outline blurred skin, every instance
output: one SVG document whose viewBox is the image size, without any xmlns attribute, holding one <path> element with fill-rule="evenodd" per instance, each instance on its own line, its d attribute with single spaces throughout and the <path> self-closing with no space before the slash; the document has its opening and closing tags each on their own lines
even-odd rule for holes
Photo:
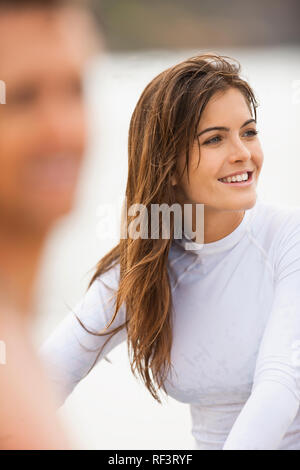
<svg viewBox="0 0 300 470">
<path fill-rule="evenodd" d="M 256 188 L 263 161 L 263 152 L 258 138 L 254 131 L 257 130 L 255 121 L 243 126 L 246 121 L 253 118 L 244 96 L 238 89 L 231 88 L 223 92 L 216 92 L 209 101 L 201 117 L 198 130 L 198 134 L 207 128 L 220 126 L 229 128 L 229 131 L 212 130 L 204 133 L 198 137 L 200 146 L 200 160 L 198 165 L 199 155 L 197 138 L 191 152 L 190 178 L 188 183 L 186 168 L 180 181 L 178 175 L 182 174 L 185 163 L 185 156 L 180 156 L 176 173 L 172 178 L 172 183 L 175 187 L 179 203 L 204 203 L 204 243 L 209 243 L 219 240 L 232 232 L 241 223 L 246 210 L 254 206 L 256 201 Z M 225 184 L 217 180 L 237 171 L 245 169 L 254 170 L 252 184 L 244 187 Z M 201 227 L 193 241 L 202 242 Z M 193 231 L 196 227 L 194 210 L 192 224 Z"/>
<path fill-rule="evenodd" d="M 56 220 L 69 212 L 73 204 L 80 169 L 85 149 L 87 132 L 85 110 L 82 91 L 82 76 L 85 62 L 95 45 L 91 35 L 91 18 L 76 8 L 48 8 L 37 7 L 30 9 L 18 9 L 0 10 L 0 79 L 6 82 L 6 104 L 0 106 L 0 319 L 0 340 L 6 343 L 7 365 L 0 364 L 0 449 L 65 449 L 70 447 L 61 425 L 57 420 L 55 399 L 29 337 L 34 283 L 45 239 Z"/>
<path fill-rule="evenodd" d="M 56 399 L 35 350 L 29 340 L 29 333 L 23 317 L 17 312 L 1 306 L 0 313 L 0 336 L 6 347 L 6 364 L 0 364 L 0 450 L 57 450 L 70 449 L 74 446 L 66 435 L 63 425 L 56 415 L 57 409 L 55 403 Z"/>
<path fill-rule="evenodd" d="M 76 8 L 40 8 L 0 11 L 0 77 L 6 84 L 6 104 L 0 106 L 0 253 L 2 268 L 12 291 L 21 293 L 19 302 L 24 310 L 30 305 L 30 298 L 25 298 L 29 293 L 44 240 L 54 222 L 61 216 L 69 212 L 72 207 L 80 169 L 86 144 L 86 120 L 82 89 L 82 76 L 84 63 L 92 45 L 87 40 L 90 36 L 88 19 Z"/>
</svg>

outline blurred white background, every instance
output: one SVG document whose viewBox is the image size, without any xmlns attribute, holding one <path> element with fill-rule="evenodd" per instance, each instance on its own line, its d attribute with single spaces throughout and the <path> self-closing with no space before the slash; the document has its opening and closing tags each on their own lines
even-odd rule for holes
<svg viewBox="0 0 300 470">
<path fill-rule="evenodd" d="M 127 175 L 127 137 L 130 118 L 136 103 L 145 86 L 153 77 L 167 67 L 195 54 L 206 52 L 215 52 L 231 56 L 239 60 L 242 66 L 242 76 L 249 81 L 260 103 L 258 110 L 258 130 L 265 156 L 264 165 L 260 176 L 258 195 L 271 202 L 296 206 L 300 206 L 300 147 L 299 143 L 300 125 L 300 48 L 288 46 L 275 48 L 210 50 L 193 50 L 176 52 L 143 52 L 131 54 L 107 54 L 94 60 L 87 72 L 86 90 L 90 117 L 90 146 L 82 173 L 76 208 L 70 217 L 61 221 L 49 240 L 41 268 L 34 333 L 37 348 L 84 294 L 96 263 L 108 250 L 116 244 L 116 240 L 101 240 L 97 234 L 97 210 L 101 204 L 109 203 L 117 205 L 124 194 Z M 188 405 L 177 402 L 170 397 L 165 397 L 163 406 L 158 404 L 142 384 L 131 374 L 126 342 L 113 349 L 108 356 L 112 364 L 102 360 L 78 386 L 59 411 L 70 434 L 81 449 L 192 449 L 194 445 Z"/>
</svg>

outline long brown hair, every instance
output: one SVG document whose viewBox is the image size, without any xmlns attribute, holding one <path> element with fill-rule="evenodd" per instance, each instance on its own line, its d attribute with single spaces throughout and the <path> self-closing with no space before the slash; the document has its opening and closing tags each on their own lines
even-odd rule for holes
<svg viewBox="0 0 300 470">
<path fill-rule="evenodd" d="M 128 148 L 128 177 L 126 189 L 126 198 L 128 206 L 136 203 L 142 204 L 148 209 L 153 204 L 172 204 L 177 202 L 171 180 L 171 176 L 175 171 L 177 158 L 184 151 L 186 158 L 186 166 L 189 172 L 189 153 L 195 139 L 201 115 L 210 98 L 218 91 L 224 91 L 231 87 L 239 89 L 245 97 L 247 103 L 256 120 L 257 101 L 251 88 L 239 75 L 241 66 L 239 62 L 229 57 L 212 54 L 202 54 L 188 59 L 162 72 L 149 83 L 141 95 L 135 108 L 130 122 Z M 172 297 L 167 267 L 169 251 L 174 237 L 174 221 L 171 217 L 171 229 L 170 238 L 120 238 L 120 242 L 99 261 L 89 286 L 101 275 L 118 264 L 120 268 L 120 277 L 117 291 L 115 293 L 116 302 L 113 316 L 106 328 L 95 335 L 111 335 L 99 351 L 98 358 L 107 341 L 122 328 L 127 327 L 127 343 L 129 354 L 132 350 L 131 371 L 135 376 L 136 369 L 152 396 L 161 404 L 154 385 L 165 390 L 163 383 L 171 365 L 170 357 L 172 342 Z M 126 320 L 124 324 L 110 331 L 105 331 L 113 322 L 123 302 L 126 307 Z M 128 216 L 128 225 L 132 221 Z"/>
</svg>

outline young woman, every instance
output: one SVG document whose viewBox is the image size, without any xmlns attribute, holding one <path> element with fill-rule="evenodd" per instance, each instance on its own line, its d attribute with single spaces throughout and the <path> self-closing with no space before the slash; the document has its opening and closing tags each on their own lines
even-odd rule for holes
<svg viewBox="0 0 300 470">
<path fill-rule="evenodd" d="M 256 190 L 263 162 L 263 154 L 257 134 L 256 100 L 250 85 L 240 77 L 240 64 L 225 56 L 205 54 L 187 60 L 164 71 L 151 81 L 142 94 L 132 116 L 129 133 L 129 162 L 126 201 L 130 216 L 134 204 L 142 204 L 145 209 L 139 221 L 151 225 L 151 209 L 154 204 L 179 205 L 191 204 L 193 209 L 186 217 L 182 237 L 174 236 L 178 226 L 178 217 L 171 218 L 171 237 L 131 237 L 134 220 L 126 214 L 125 233 L 120 239 L 120 243 L 101 259 L 85 296 L 75 312 L 67 315 L 43 346 L 41 353 L 53 381 L 58 384 L 61 404 L 78 383 L 100 359 L 122 341 L 127 339 L 132 373 L 137 371 L 151 394 L 161 404 L 156 390 L 160 389 L 180 402 L 189 403 L 193 422 L 192 431 L 197 449 L 300 449 L 300 364 L 298 356 L 300 332 L 300 210 L 263 202 L 257 197 Z M 196 221 L 196 204 L 203 206 L 204 225 Z"/>
</svg>

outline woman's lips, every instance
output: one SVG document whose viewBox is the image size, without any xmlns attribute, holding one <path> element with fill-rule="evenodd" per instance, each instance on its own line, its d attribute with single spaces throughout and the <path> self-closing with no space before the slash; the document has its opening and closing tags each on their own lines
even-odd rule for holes
<svg viewBox="0 0 300 470">
<path fill-rule="evenodd" d="M 230 182 L 218 180 L 221 183 L 232 186 L 236 186 L 243 187 L 251 185 L 254 179 L 253 176 L 253 172 L 247 172 L 248 174 L 248 180 L 244 181 L 240 181 L 234 182 L 228 183 Z"/>
</svg>

